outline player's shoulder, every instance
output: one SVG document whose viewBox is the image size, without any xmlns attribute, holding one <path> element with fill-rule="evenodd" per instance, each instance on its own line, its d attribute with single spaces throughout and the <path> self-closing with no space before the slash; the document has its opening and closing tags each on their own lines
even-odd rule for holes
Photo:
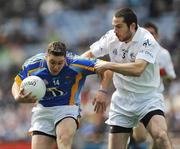
<svg viewBox="0 0 180 149">
<path fill-rule="evenodd" d="M 149 39 L 151 41 L 155 42 L 156 41 L 152 34 L 147 30 L 146 29 L 141 27 L 140 29 L 141 29 L 142 36 L 143 38 L 141 39 Z"/>
<path fill-rule="evenodd" d="M 25 67 L 35 65 L 40 63 L 42 59 L 43 61 L 45 58 L 45 53 L 40 53 L 38 54 L 37 54 L 27 59 L 23 65 Z"/>
<path fill-rule="evenodd" d="M 170 56 L 170 53 L 167 49 L 163 48 L 160 44 L 160 54 L 163 56 Z"/>
<path fill-rule="evenodd" d="M 101 37 L 101 39 L 105 39 L 109 41 L 112 41 L 117 38 L 115 34 L 113 29 L 108 31 Z"/>
<path fill-rule="evenodd" d="M 137 33 L 138 31 L 137 35 L 138 33 L 137 40 L 139 39 L 139 44 L 140 44 L 144 47 L 153 47 L 151 46 L 155 47 L 154 46 L 160 47 L 159 46 L 157 42 L 153 36 L 149 31 L 144 28 L 140 27 L 138 27 Z"/>
</svg>

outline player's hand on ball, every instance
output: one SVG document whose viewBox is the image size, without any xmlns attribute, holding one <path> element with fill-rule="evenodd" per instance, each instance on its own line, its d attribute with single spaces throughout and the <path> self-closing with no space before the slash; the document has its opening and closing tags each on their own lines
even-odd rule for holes
<svg viewBox="0 0 180 149">
<path fill-rule="evenodd" d="M 35 103 L 37 101 L 37 97 L 31 95 L 33 94 L 30 92 L 26 93 L 24 92 L 24 88 L 20 88 L 19 94 L 15 97 L 15 99 L 21 102 L 28 103 Z"/>
<path fill-rule="evenodd" d="M 40 77 L 36 76 L 30 76 L 26 78 L 22 81 L 21 86 L 22 89 L 23 87 L 23 92 L 20 92 L 24 95 L 21 97 L 25 98 L 26 101 L 30 102 L 32 99 L 32 103 L 33 102 L 35 98 L 39 101 L 40 100 L 45 96 L 46 90 L 46 86 L 44 82 Z"/>
</svg>

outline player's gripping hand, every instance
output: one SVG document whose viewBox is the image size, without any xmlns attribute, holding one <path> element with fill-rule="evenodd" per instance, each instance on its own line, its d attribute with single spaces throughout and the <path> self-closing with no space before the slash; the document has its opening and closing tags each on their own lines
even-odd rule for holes
<svg viewBox="0 0 180 149">
<path fill-rule="evenodd" d="M 100 60 L 98 61 L 97 61 L 94 68 L 95 68 L 95 69 L 98 74 L 102 74 L 107 70 L 110 68 L 108 67 L 109 65 L 108 66 L 109 62 L 104 61 Z"/>
<path fill-rule="evenodd" d="M 106 111 L 107 102 L 108 100 L 107 97 L 108 99 L 107 94 L 107 93 L 105 90 L 104 92 L 101 90 L 99 90 L 96 94 L 94 100 L 93 99 L 94 111 L 97 113 L 101 112 L 99 113 L 104 112 Z"/>
<path fill-rule="evenodd" d="M 31 92 L 27 93 L 25 93 L 23 88 L 20 88 L 19 93 L 16 97 L 15 95 L 15 100 L 20 102 L 23 103 L 34 103 L 38 100 L 37 99 L 34 95 L 33 97 Z"/>
</svg>

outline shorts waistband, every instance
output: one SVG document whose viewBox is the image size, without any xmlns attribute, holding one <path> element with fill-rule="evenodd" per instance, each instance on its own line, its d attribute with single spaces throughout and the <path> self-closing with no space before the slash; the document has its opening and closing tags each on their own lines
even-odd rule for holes
<svg viewBox="0 0 180 149">
<path fill-rule="evenodd" d="M 158 92 L 159 91 L 154 90 L 150 92 L 144 93 L 138 93 L 125 90 L 121 89 L 117 89 L 116 92 L 121 96 L 127 97 L 127 96 L 142 97 L 153 97 L 151 96 L 155 95 L 162 94 Z"/>
</svg>

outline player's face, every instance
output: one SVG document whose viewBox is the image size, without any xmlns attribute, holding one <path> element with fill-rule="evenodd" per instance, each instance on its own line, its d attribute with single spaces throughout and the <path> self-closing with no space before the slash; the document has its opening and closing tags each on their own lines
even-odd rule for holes
<svg viewBox="0 0 180 149">
<path fill-rule="evenodd" d="M 127 42 L 131 40 L 133 36 L 133 32 L 129 29 L 131 28 L 128 28 L 127 24 L 122 20 L 124 20 L 123 17 L 113 17 L 112 24 L 114 27 L 114 31 L 116 35 L 119 40 L 119 41 L 123 42 Z"/>
<path fill-rule="evenodd" d="M 64 66 L 66 62 L 66 60 L 64 56 L 56 56 L 49 54 L 47 54 L 46 59 L 48 67 L 49 70 L 52 75 L 56 75 L 61 71 Z"/>
<path fill-rule="evenodd" d="M 147 27 L 146 29 L 151 33 L 156 40 L 158 39 L 158 35 L 155 30 L 155 29 L 151 27 Z"/>
</svg>

